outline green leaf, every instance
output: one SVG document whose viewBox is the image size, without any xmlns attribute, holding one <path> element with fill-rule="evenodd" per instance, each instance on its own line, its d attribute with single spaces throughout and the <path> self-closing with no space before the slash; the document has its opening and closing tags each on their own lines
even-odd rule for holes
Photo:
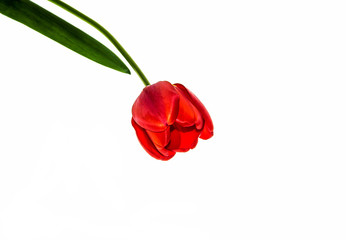
<svg viewBox="0 0 346 240">
<path fill-rule="evenodd" d="M 17 21 L 35 30 L 74 51 L 100 64 L 121 72 L 130 74 L 130 71 L 124 63 L 110 50 L 102 44 L 84 32 L 62 19 L 34 3 L 28 0 L 0 0 L 0 13 Z"/>
</svg>

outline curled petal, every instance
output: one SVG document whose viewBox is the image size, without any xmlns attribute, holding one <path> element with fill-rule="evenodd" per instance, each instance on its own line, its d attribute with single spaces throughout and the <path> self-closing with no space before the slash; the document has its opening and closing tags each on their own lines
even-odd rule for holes
<svg viewBox="0 0 346 240">
<path fill-rule="evenodd" d="M 206 108 L 205 107 L 197 97 L 190 91 L 181 84 L 174 84 L 174 86 L 178 87 L 191 102 L 199 111 L 201 114 L 204 120 L 204 124 L 203 128 L 201 132 L 200 138 L 204 139 L 208 139 L 213 136 L 213 131 L 214 129 L 212 121 L 210 116 Z"/>
<path fill-rule="evenodd" d="M 160 147 L 165 147 L 168 143 L 170 140 L 170 127 L 167 127 L 164 131 L 160 132 L 154 132 L 147 130 L 146 131 L 149 137 L 155 145 L 155 146 Z"/>
<path fill-rule="evenodd" d="M 183 91 L 179 88 L 175 86 L 176 89 L 180 97 L 179 106 L 179 110 L 178 115 L 176 119 L 176 123 L 177 123 L 181 126 L 185 127 L 189 127 L 195 125 L 197 129 L 202 129 L 203 125 L 203 120 L 202 116 L 198 110 L 190 101 Z"/>
<path fill-rule="evenodd" d="M 148 130 L 146 130 L 146 132 L 159 152 L 163 155 L 166 156 L 170 156 L 175 154 L 173 151 L 166 149 L 167 144 L 169 143 L 171 134 L 170 127 L 168 127 L 162 132 L 152 132 Z"/>
<path fill-rule="evenodd" d="M 198 136 L 200 135 L 200 131 L 199 131 L 193 127 L 186 128 L 180 127 L 173 128 L 171 132 L 171 140 L 167 147 L 166 148 L 173 151 L 178 152 L 186 152 L 195 147 L 198 141 Z"/>
<path fill-rule="evenodd" d="M 171 158 L 176 154 L 175 151 L 170 150 L 165 147 L 157 147 L 158 151 L 164 156 L 167 157 L 169 157 L 167 160 Z"/>
<path fill-rule="evenodd" d="M 132 114 L 135 121 L 138 125 L 147 130 L 155 132 L 160 132 L 165 130 L 168 126 L 173 124 L 178 114 L 179 106 L 179 95 L 176 91 L 172 84 L 166 81 L 161 81 L 157 83 L 146 87 L 145 87 L 142 92 L 136 100 L 132 108 Z"/>
<path fill-rule="evenodd" d="M 138 136 L 139 141 L 144 149 L 153 157 L 160 160 L 168 160 L 174 156 L 175 154 L 175 152 L 171 151 L 164 151 L 164 154 L 163 154 L 157 149 L 152 141 L 149 137 L 145 130 L 142 128 L 132 119 L 132 124 L 136 132 L 137 138 Z"/>
</svg>

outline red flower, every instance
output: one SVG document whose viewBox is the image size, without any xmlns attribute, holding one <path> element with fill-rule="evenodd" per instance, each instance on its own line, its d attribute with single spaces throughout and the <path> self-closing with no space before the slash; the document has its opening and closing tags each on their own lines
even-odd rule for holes
<svg viewBox="0 0 346 240">
<path fill-rule="evenodd" d="M 132 124 L 139 140 L 144 149 L 154 158 L 162 160 L 168 160 L 174 156 L 176 152 L 186 152 L 195 147 L 198 141 L 198 137 L 202 139 L 208 139 L 213 136 L 213 124 L 209 114 L 204 105 L 200 102 L 196 96 L 181 84 L 172 84 L 166 81 L 161 81 L 145 87 L 142 92 L 136 100 L 132 108 Z"/>
</svg>

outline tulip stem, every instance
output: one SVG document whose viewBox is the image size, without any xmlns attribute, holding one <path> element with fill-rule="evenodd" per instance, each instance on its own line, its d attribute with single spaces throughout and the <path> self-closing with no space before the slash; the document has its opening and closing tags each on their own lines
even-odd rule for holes
<svg viewBox="0 0 346 240">
<path fill-rule="evenodd" d="M 53 3 L 74 15 L 86 22 L 97 29 L 99 31 L 114 45 L 127 61 L 131 66 L 137 74 L 144 84 L 146 86 L 150 85 L 150 83 L 136 63 L 122 46 L 107 30 L 98 23 L 92 19 L 75 9 L 70 6 L 62 1 L 58 0 L 47 0 Z"/>
</svg>

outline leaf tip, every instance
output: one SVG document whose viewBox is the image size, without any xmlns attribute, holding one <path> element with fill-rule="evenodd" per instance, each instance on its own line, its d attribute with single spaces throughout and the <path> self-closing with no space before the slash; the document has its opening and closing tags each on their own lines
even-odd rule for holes
<svg viewBox="0 0 346 240">
<path fill-rule="evenodd" d="M 131 75 L 131 72 L 127 67 L 124 72 L 125 73 Z"/>
</svg>

